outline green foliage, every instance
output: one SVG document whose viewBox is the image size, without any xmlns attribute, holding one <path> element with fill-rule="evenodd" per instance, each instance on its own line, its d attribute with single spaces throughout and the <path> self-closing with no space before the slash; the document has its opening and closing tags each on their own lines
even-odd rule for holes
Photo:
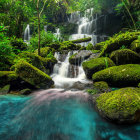
<svg viewBox="0 0 140 140">
<path fill-rule="evenodd" d="M 21 52 L 22 51 L 27 49 L 27 44 L 22 40 L 24 39 L 20 38 L 12 37 L 11 39 L 10 37 L 10 42 L 13 47 L 13 51 L 17 54 Z"/>
<path fill-rule="evenodd" d="M 58 38 L 53 34 L 50 32 L 41 31 L 41 42 L 40 43 L 41 47 L 46 47 L 47 45 L 52 43 L 55 42 L 57 43 L 58 42 Z M 33 51 L 37 49 L 38 47 L 38 34 L 35 34 L 30 40 L 30 44 L 28 48 L 29 51 Z"/>
<path fill-rule="evenodd" d="M 88 89 L 85 91 L 92 95 L 94 95 L 98 93 L 98 90 L 96 89 Z"/>
<path fill-rule="evenodd" d="M 113 120 L 123 121 L 127 121 L 127 120 L 131 119 L 132 116 L 134 121 L 134 116 L 136 111 L 140 109 L 140 89 L 138 88 L 123 88 L 118 90 L 117 90 L 107 93 L 102 94 L 96 99 L 98 109 L 102 111 L 107 117 Z"/>
<path fill-rule="evenodd" d="M 90 43 L 86 46 L 86 50 L 93 50 L 94 48 L 92 43 Z"/>
<path fill-rule="evenodd" d="M 14 52 L 13 54 L 12 46 L 10 45 L 10 41 L 8 37 L 6 35 L 7 30 L 6 27 L 2 26 L 0 26 L 0 70 L 9 70 L 9 69 L 12 64 L 13 60 L 15 56 Z"/>
<path fill-rule="evenodd" d="M 124 49 L 128 48 L 124 45 L 123 44 L 121 48 L 120 46 L 120 49 Z"/>
</svg>

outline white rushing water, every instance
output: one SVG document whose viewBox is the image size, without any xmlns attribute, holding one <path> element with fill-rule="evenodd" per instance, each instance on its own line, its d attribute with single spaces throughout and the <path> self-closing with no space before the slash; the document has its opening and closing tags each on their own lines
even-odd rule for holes
<svg viewBox="0 0 140 140">
<path fill-rule="evenodd" d="M 24 42 L 27 42 L 28 43 L 30 39 L 31 35 L 30 34 L 30 27 L 28 23 L 26 29 L 25 27 L 24 36 Z"/>
<path fill-rule="evenodd" d="M 69 57 L 74 53 L 76 53 L 76 51 L 72 51 L 74 52 L 68 52 L 68 55 L 67 53 L 64 59 L 64 60 L 65 61 L 61 60 L 62 54 L 61 54 L 58 52 L 55 53 L 55 56 L 58 61 L 58 62 L 54 67 L 53 73 L 52 76 L 53 80 L 55 83 L 55 87 L 60 88 L 67 88 L 71 87 L 77 82 L 85 83 L 87 82 L 85 74 L 81 65 L 77 66 L 75 65 L 71 65 L 69 62 Z M 71 73 L 74 73 L 73 74 L 73 78 L 70 77 Z M 74 71 L 72 72 L 70 71 L 71 68 Z"/>
<path fill-rule="evenodd" d="M 92 7 L 91 9 L 87 9 L 82 17 L 82 15 L 81 15 L 79 11 L 72 13 L 69 19 L 67 20 L 71 23 L 79 24 L 78 25 L 77 33 L 76 34 L 72 34 L 69 39 L 70 40 L 74 40 L 87 37 L 91 37 L 92 38 L 90 42 L 80 43 L 82 46 L 86 46 L 89 44 L 87 43 L 92 43 L 94 46 L 97 42 L 98 44 L 98 39 L 99 37 L 101 41 L 105 39 L 103 38 L 107 37 L 104 35 L 100 36 L 100 37 L 96 35 L 95 34 L 95 33 L 97 29 L 97 25 L 98 27 L 97 21 L 99 17 L 97 14 L 93 14 L 94 9 Z M 106 24 L 105 22 L 107 21 L 104 21 L 104 24 Z"/>
</svg>

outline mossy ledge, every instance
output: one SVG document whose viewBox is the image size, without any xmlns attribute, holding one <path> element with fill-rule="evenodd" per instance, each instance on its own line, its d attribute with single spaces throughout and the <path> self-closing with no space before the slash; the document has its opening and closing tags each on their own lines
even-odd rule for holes
<svg viewBox="0 0 140 140">
<path fill-rule="evenodd" d="M 137 86 L 140 81 L 140 65 L 136 64 L 129 64 L 125 65 L 115 66 L 105 69 L 106 70 L 102 70 L 94 74 L 93 74 L 92 78 L 94 82 L 99 81 L 105 81 L 111 86 L 118 87 L 133 86 Z"/>
<path fill-rule="evenodd" d="M 129 87 L 131 88 L 124 88 L 114 91 L 106 93 L 101 94 L 96 100 L 96 105 L 98 110 L 101 115 L 102 116 L 107 119 L 111 121 L 113 121 L 117 123 L 131 123 L 140 122 L 140 90 L 139 88 L 135 88 Z"/>
<path fill-rule="evenodd" d="M 82 65 L 86 75 L 88 79 L 92 79 L 92 75 L 97 72 L 101 70 L 106 69 L 108 67 L 115 66 L 114 62 L 109 58 L 105 57 L 101 57 L 99 58 L 91 59 L 91 60 L 83 62 Z"/>
<path fill-rule="evenodd" d="M 33 85 L 38 88 L 50 88 L 54 83 L 51 78 L 51 77 L 46 74 L 40 70 L 28 63 L 22 60 L 23 61 L 18 61 L 20 62 L 16 64 L 16 68 L 15 70 L 17 75 L 24 80 L 32 85 Z"/>
</svg>

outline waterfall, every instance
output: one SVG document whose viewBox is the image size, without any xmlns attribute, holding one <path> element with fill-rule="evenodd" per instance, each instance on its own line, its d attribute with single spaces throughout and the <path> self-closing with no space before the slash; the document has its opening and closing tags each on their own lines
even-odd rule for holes
<svg viewBox="0 0 140 140">
<path fill-rule="evenodd" d="M 53 34 L 59 39 L 61 38 L 60 28 L 56 28 L 55 30 L 57 31 Z"/>
<path fill-rule="evenodd" d="M 47 32 L 47 25 L 44 26 L 44 31 Z"/>
<path fill-rule="evenodd" d="M 68 18 L 69 23 L 73 23 L 78 24 L 77 34 L 76 32 L 76 34 L 72 34 L 69 38 L 69 40 L 74 40 L 87 37 L 91 37 L 92 38 L 90 42 L 80 43 L 82 46 L 86 46 L 89 44 L 87 43 L 92 43 L 94 45 L 107 36 L 103 35 L 104 36 L 100 35 L 96 35 L 95 32 L 97 32 L 97 30 L 98 26 L 97 28 L 98 23 L 97 22 L 101 15 L 94 14 L 93 16 L 93 13 L 94 9 L 92 7 L 91 9 L 87 9 L 84 14 L 84 16 L 81 16 L 80 12 L 79 11 L 72 13 L 69 19 Z M 104 23 L 105 25 L 106 23 L 106 17 Z"/>
<path fill-rule="evenodd" d="M 24 36 L 24 42 L 29 42 L 30 38 L 30 27 L 28 23 L 26 29 L 25 27 Z"/>
<path fill-rule="evenodd" d="M 75 84 L 73 83 L 79 82 L 83 82 L 85 83 L 87 81 L 86 78 L 84 71 L 80 63 L 79 63 L 78 67 L 77 65 L 71 65 L 69 62 L 69 58 L 72 54 L 76 53 L 76 51 L 73 51 L 69 52 L 65 54 L 60 54 L 60 52 L 56 52 L 55 55 L 55 56 L 58 61 L 58 62 L 54 67 L 53 73 L 52 76 L 53 81 L 54 79 L 55 85 L 58 88 L 68 88 L 73 86 Z"/>
</svg>

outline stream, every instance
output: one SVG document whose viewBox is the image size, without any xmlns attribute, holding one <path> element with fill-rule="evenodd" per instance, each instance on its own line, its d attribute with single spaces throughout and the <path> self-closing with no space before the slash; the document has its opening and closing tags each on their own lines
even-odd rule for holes
<svg viewBox="0 0 140 140">
<path fill-rule="evenodd" d="M 57 52 L 55 55 L 59 63 L 55 65 L 54 70 L 52 77 L 55 82 L 55 88 L 53 89 L 43 90 L 37 91 L 28 96 L 4 95 L 0 96 L 0 140 L 140 140 L 140 125 L 116 125 L 109 122 L 101 118 L 95 110 L 93 104 L 91 100 L 91 96 L 85 92 L 75 87 L 73 89 L 73 85 L 77 82 L 83 83 L 87 83 L 90 81 L 86 80 L 84 72 L 80 64 L 71 68 L 71 66 L 68 61 L 69 56 L 74 52 L 70 52 L 63 56 Z M 70 75 L 71 70 L 73 74 Z"/>
</svg>

